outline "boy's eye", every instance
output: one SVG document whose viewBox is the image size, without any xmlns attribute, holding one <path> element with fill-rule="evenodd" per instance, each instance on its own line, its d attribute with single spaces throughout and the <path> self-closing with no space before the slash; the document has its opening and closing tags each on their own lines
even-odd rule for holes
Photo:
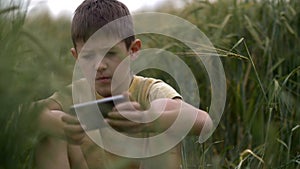
<svg viewBox="0 0 300 169">
<path fill-rule="evenodd" d="M 82 58 L 88 60 L 92 59 L 94 56 L 92 55 L 83 55 Z"/>
<path fill-rule="evenodd" d="M 116 54 L 116 52 L 112 51 L 108 51 L 110 52 L 107 52 L 106 56 L 115 56 Z"/>
<path fill-rule="evenodd" d="M 95 55 L 91 54 L 85 54 L 87 55 L 83 55 L 82 58 L 83 59 L 87 60 L 91 60 L 91 59 L 95 58 Z"/>
</svg>

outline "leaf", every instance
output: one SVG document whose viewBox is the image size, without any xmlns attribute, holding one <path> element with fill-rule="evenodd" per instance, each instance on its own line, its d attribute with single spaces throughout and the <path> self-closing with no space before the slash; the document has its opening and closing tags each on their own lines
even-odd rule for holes
<svg viewBox="0 0 300 169">
<path fill-rule="evenodd" d="M 230 50 L 231 51 L 234 49 L 244 41 L 244 38 L 242 37 Z"/>
<path fill-rule="evenodd" d="M 287 150 L 288 148 L 288 147 L 286 143 L 278 138 L 277 137 L 277 141 L 283 145 Z"/>
<path fill-rule="evenodd" d="M 4 14 L 5 13 L 11 12 L 19 9 L 19 6 L 13 6 L 3 9 L 0 10 L 0 15 Z"/>
<path fill-rule="evenodd" d="M 298 67 L 291 71 L 288 76 L 287 76 L 282 84 L 282 86 L 285 86 L 288 81 L 290 77 L 298 71 L 300 70 L 300 66 L 298 66 Z"/>
<path fill-rule="evenodd" d="M 262 40 L 261 40 L 259 35 L 255 29 L 251 21 L 247 15 L 244 15 L 244 17 L 246 21 L 248 24 L 247 29 L 250 33 L 256 42 L 258 43 L 259 47 L 263 49 L 264 47 L 263 48 L 263 44 Z"/>
</svg>

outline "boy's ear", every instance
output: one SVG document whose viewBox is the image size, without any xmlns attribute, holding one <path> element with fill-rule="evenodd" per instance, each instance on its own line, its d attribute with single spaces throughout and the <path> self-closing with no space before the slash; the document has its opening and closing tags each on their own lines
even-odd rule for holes
<svg viewBox="0 0 300 169">
<path fill-rule="evenodd" d="M 72 54 L 72 55 L 77 61 L 78 57 L 78 54 L 75 48 L 71 48 L 70 50 Z"/>
<path fill-rule="evenodd" d="M 134 60 L 138 57 L 138 53 L 141 48 L 142 44 L 141 40 L 139 39 L 135 39 L 132 43 L 129 49 L 131 59 Z"/>
</svg>

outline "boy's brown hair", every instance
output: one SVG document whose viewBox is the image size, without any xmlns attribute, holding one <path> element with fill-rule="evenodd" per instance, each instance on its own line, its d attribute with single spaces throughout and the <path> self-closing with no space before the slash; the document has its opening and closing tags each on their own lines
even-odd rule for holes
<svg viewBox="0 0 300 169">
<path fill-rule="evenodd" d="M 113 32 L 114 36 L 121 37 L 124 35 L 133 35 L 123 39 L 128 50 L 130 46 L 135 39 L 132 19 L 129 11 L 127 7 L 122 3 L 116 0 L 85 0 L 76 10 L 73 19 L 71 29 L 71 33 L 73 44 L 76 50 L 76 42 L 86 42 L 89 38 L 94 33 L 101 28 L 112 21 L 126 16 L 125 20 L 121 19 L 120 23 L 117 28 L 114 28 Z"/>
</svg>

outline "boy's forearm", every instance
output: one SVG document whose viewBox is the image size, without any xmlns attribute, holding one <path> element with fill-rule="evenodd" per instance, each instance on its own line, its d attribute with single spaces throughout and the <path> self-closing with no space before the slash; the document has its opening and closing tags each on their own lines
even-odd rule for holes
<svg viewBox="0 0 300 169">
<path fill-rule="evenodd" d="M 191 124 L 193 122 L 194 122 L 189 133 L 190 134 L 196 135 L 203 134 L 208 134 L 212 128 L 213 124 L 211 119 L 207 112 L 198 109 L 180 100 L 166 99 L 158 99 L 160 100 L 152 101 L 150 111 L 158 113 L 160 112 L 161 114 L 158 119 L 157 119 L 151 123 L 150 128 L 155 131 L 160 132 L 164 131 L 170 127 L 175 121 L 179 113 L 184 113 L 184 116 L 188 118 L 185 119 L 190 119 Z M 187 121 L 179 125 L 186 125 L 190 121 Z"/>
</svg>

